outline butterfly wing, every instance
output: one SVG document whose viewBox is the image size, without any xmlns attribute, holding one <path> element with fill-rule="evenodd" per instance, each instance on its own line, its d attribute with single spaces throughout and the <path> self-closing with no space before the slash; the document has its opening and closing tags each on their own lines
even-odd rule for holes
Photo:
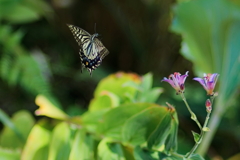
<svg viewBox="0 0 240 160">
<path fill-rule="evenodd" d="M 107 54 L 108 56 L 109 52 L 108 50 L 102 43 L 98 38 L 95 38 L 95 41 L 94 41 L 97 47 L 98 52 L 101 59 L 103 59 Z"/>
<path fill-rule="evenodd" d="M 79 46 L 81 47 L 79 52 L 81 61 L 82 63 L 82 68 L 87 68 L 89 71 L 91 76 L 92 71 L 94 70 L 101 64 L 102 60 L 109 52 L 99 39 L 97 38 L 95 38 L 99 35 L 96 33 L 92 35 L 91 35 L 86 31 L 81 28 L 78 27 L 73 25 L 68 25 L 68 26 L 73 34 Z"/>
<path fill-rule="evenodd" d="M 91 39 L 91 35 L 88 32 L 81 28 L 76 26 L 67 24 L 67 25 L 72 33 L 79 46 L 81 47 L 81 50 L 85 53 L 83 54 L 87 54 L 86 51 L 82 50 L 85 48 L 86 48 L 87 45 L 88 47 Z"/>
</svg>

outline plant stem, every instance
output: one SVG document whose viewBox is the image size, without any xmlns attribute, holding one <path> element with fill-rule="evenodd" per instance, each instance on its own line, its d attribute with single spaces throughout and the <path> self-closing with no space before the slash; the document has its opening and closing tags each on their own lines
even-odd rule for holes
<svg viewBox="0 0 240 160">
<path fill-rule="evenodd" d="M 212 114 L 211 119 L 209 122 L 209 128 L 211 128 L 211 132 L 207 133 L 199 147 L 198 146 L 197 152 L 199 155 L 204 156 L 210 145 L 214 135 L 215 134 L 218 127 L 220 123 L 222 116 L 223 112 L 224 114 L 225 109 L 223 103 L 220 98 L 217 98 L 216 104 Z"/>
<path fill-rule="evenodd" d="M 205 120 L 203 128 L 201 130 L 200 136 L 198 141 L 197 141 L 189 153 L 186 153 L 188 154 L 184 157 L 189 158 L 189 157 L 193 152 L 194 154 L 194 152 L 198 147 L 201 142 L 206 131 L 207 130 L 204 130 L 207 126 L 210 116 L 211 112 L 208 112 Z"/>
<path fill-rule="evenodd" d="M 196 115 L 194 113 L 191 109 L 187 102 L 185 97 L 183 93 L 181 93 L 182 100 L 183 100 L 187 108 L 191 115 L 191 119 L 195 121 L 197 124 L 200 130 L 202 130 L 202 126 L 201 125 L 197 119 Z"/>
</svg>

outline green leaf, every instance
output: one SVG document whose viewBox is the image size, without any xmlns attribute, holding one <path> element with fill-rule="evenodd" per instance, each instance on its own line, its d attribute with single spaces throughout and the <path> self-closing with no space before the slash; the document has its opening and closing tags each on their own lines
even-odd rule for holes
<svg viewBox="0 0 240 160">
<path fill-rule="evenodd" d="M 153 104 L 143 103 L 129 103 L 117 107 L 107 112 L 103 117 L 103 118 L 98 125 L 98 132 L 112 138 L 118 139 L 120 140 L 122 136 L 121 133 L 123 125 L 126 121 L 128 119 L 132 116 L 153 105 L 154 106 Z"/>
<path fill-rule="evenodd" d="M 91 135 L 87 134 L 84 130 L 80 129 L 79 129 L 76 134 L 73 142 L 72 149 L 71 151 L 69 160 L 79 160 L 94 159 L 94 141 Z"/>
<path fill-rule="evenodd" d="M 153 77 L 151 73 L 147 73 L 149 74 L 144 75 L 142 79 L 142 82 L 139 87 L 140 87 L 139 91 L 137 95 L 136 101 L 139 102 L 147 102 L 152 103 L 156 101 L 161 93 L 163 92 L 163 89 L 159 87 L 155 88 L 152 88 L 153 78 Z"/>
<path fill-rule="evenodd" d="M 12 120 L 10 120 L 6 115 L 5 116 L 1 110 L 0 109 L 1 112 L 0 117 L 2 121 L 5 126 L 2 132 L 2 134 L 0 138 L 0 142 L 1 146 L 9 148 L 22 148 L 34 124 L 34 119 L 31 114 L 27 111 L 22 110 L 17 112 L 13 115 Z"/>
<path fill-rule="evenodd" d="M 11 51 L 13 47 L 14 48 L 18 46 L 19 45 L 20 45 L 22 39 L 25 34 L 24 31 L 23 32 L 20 28 L 19 30 L 12 32 L 7 33 L 10 35 L 5 35 L 5 39 L 1 39 L 2 42 L 2 40 L 5 41 L 1 43 L 3 43 L 6 50 Z M 10 26 L 3 26 L 5 29 L 5 27 L 7 28 Z M 11 31 L 10 27 L 9 30 Z"/>
<path fill-rule="evenodd" d="M 198 143 L 200 139 L 200 135 L 197 133 L 193 131 L 192 132 L 194 139 L 195 142 Z"/>
<path fill-rule="evenodd" d="M 238 42 L 240 41 L 240 7 L 227 0 L 195 0 L 193 1 L 189 1 L 185 3 L 179 3 L 174 9 L 175 17 L 172 24 L 172 30 L 183 35 L 182 53 L 186 58 L 193 62 L 196 73 L 201 73 L 201 77 L 203 72 L 208 73 L 220 73 L 219 82 L 219 98 L 218 103 L 222 105 L 221 111 L 227 109 L 226 104 L 230 106 L 231 97 L 234 96 L 240 83 L 240 53 L 239 55 L 240 46 Z"/>
<path fill-rule="evenodd" d="M 81 120 L 82 124 L 87 131 L 91 133 L 95 133 L 98 127 L 99 127 L 99 123 L 102 121 L 103 117 L 103 115 L 109 110 L 100 110 L 98 111 L 91 112 L 89 111 L 85 112 L 81 117 Z"/>
<path fill-rule="evenodd" d="M 159 160 L 158 152 L 154 151 L 150 151 L 146 149 L 140 148 L 140 146 L 136 146 L 138 147 L 135 147 L 134 152 L 134 156 L 136 160 Z"/>
<path fill-rule="evenodd" d="M 170 133 L 171 127 L 171 123 L 172 117 L 170 113 L 164 115 L 162 120 L 159 122 L 158 126 L 155 130 L 150 136 L 148 139 L 147 143 L 148 147 L 149 148 L 153 148 L 157 150 L 161 149 L 160 148 L 165 142 Z"/>
<path fill-rule="evenodd" d="M 110 140 L 105 138 L 106 139 L 101 140 L 101 141 L 98 146 L 98 156 L 100 160 L 126 160 L 124 156 L 124 155 L 121 145 L 117 143 L 115 143 Z"/>
<path fill-rule="evenodd" d="M 141 86 L 143 90 L 143 92 L 146 91 L 150 90 L 152 87 L 153 77 L 152 73 L 148 73 L 144 75 L 143 78 L 141 85 Z"/>
<path fill-rule="evenodd" d="M 64 120 L 68 118 L 68 115 L 65 113 L 60 109 L 53 104 L 46 96 L 42 95 L 38 95 L 35 100 L 36 105 L 40 106 L 38 107 L 40 108 L 35 111 L 36 116 L 37 115 L 42 115 L 57 119 Z"/>
<path fill-rule="evenodd" d="M 50 138 L 51 132 L 37 124 L 32 129 L 30 133 L 21 155 L 21 159 L 28 160 L 40 160 L 47 159 L 48 155 L 48 147 L 50 140 Z"/>
<path fill-rule="evenodd" d="M 7 149 L 0 148 L 0 159 L 3 160 L 20 160 L 20 151 Z"/>
<path fill-rule="evenodd" d="M 177 139 L 178 135 L 178 120 L 177 113 L 175 112 L 172 113 L 171 127 L 169 135 L 166 140 L 165 145 L 165 150 L 169 152 L 175 151 L 175 152 L 177 151 L 178 143 Z"/>
<path fill-rule="evenodd" d="M 64 160 L 68 159 L 70 152 L 71 148 L 70 144 L 71 138 L 71 130 L 67 123 L 63 122 L 59 124 L 54 128 L 52 135 L 52 139 L 50 145 L 49 151 L 49 155 L 48 159 Z"/>
<path fill-rule="evenodd" d="M 115 94 L 108 91 L 103 91 L 101 95 L 98 96 L 91 100 L 89 107 L 89 110 L 92 111 L 96 111 L 108 108 L 112 108 L 118 106 L 120 104 L 120 100 L 118 96 L 115 95 Z"/>
<path fill-rule="evenodd" d="M 111 75 L 100 81 L 94 93 L 94 97 L 101 96 L 101 93 L 104 91 L 108 91 L 114 94 L 119 97 L 122 102 L 129 101 L 129 97 L 131 97 L 135 96 L 137 89 L 134 88 L 129 86 L 124 86 L 125 83 L 129 81 L 131 81 L 137 84 L 139 84 L 141 80 L 139 76 L 135 74 L 127 74 L 122 72 L 118 72 L 118 73 Z"/>
<path fill-rule="evenodd" d="M 155 87 L 157 88 L 154 88 L 150 90 L 142 92 L 139 93 L 137 100 L 139 102 L 147 102 L 152 103 L 156 102 L 156 101 L 159 97 L 160 95 L 163 91 L 163 89 L 159 87 Z"/>
<path fill-rule="evenodd" d="M 6 14 L 4 18 L 12 23 L 24 23 L 34 21 L 39 19 L 40 18 L 38 14 L 33 10 L 32 9 L 25 6 L 21 4 L 17 4 L 19 5 L 16 5 L 11 8 L 11 13 L 10 11 L 7 15 Z"/>
<path fill-rule="evenodd" d="M 158 125 L 162 120 L 168 112 L 166 107 L 162 107 L 158 105 L 151 105 L 146 109 L 134 115 L 126 121 L 123 127 L 122 132 L 123 137 L 123 141 L 125 141 L 132 144 L 133 145 L 139 145 L 147 141 L 148 138 L 157 127 Z"/>
</svg>

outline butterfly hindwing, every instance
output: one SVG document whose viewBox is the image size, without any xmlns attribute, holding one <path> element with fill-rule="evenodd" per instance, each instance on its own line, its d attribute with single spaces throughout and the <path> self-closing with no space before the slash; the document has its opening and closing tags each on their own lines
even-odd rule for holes
<svg viewBox="0 0 240 160">
<path fill-rule="evenodd" d="M 87 68 L 91 76 L 92 71 L 94 70 L 101 64 L 102 60 L 109 52 L 106 48 L 98 38 L 98 34 L 96 33 L 92 35 L 91 35 L 86 31 L 81 28 L 78 27 L 73 25 L 68 25 L 68 26 L 73 34 L 73 35 L 77 42 L 80 47 L 80 52 L 79 52 L 82 65 L 83 68 Z"/>
</svg>

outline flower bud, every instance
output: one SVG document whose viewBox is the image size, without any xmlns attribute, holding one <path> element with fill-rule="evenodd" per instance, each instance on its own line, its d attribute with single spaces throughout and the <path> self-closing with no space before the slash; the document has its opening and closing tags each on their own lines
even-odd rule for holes
<svg viewBox="0 0 240 160">
<path fill-rule="evenodd" d="M 206 110 L 209 114 L 211 112 L 212 108 L 212 104 L 210 100 L 211 99 L 207 99 L 205 104 L 206 108 Z"/>
</svg>

